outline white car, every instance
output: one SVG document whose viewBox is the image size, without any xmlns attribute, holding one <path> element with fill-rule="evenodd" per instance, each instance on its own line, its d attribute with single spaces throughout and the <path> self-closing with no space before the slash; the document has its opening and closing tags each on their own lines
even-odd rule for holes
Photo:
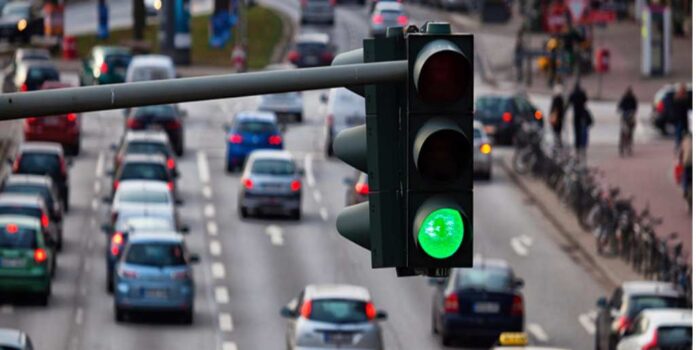
<svg viewBox="0 0 696 350">
<path fill-rule="evenodd" d="M 327 103 L 328 103 L 327 114 L 325 118 L 325 138 L 326 142 L 325 149 L 327 157 L 333 156 L 333 141 L 336 136 L 341 131 L 348 128 L 364 124 L 366 119 L 365 110 L 365 101 L 363 97 L 345 88 L 335 88 L 330 90 Z"/>
<path fill-rule="evenodd" d="M 176 70 L 173 62 L 170 57 L 162 55 L 139 55 L 134 57 L 128 67 L 126 78 L 126 82 L 132 82 L 153 80 L 170 79 L 176 78 Z"/>
<path fill-rule="evenodd" d="M 627 332 L 617 346 L 617 350 L 638 350 L 647 349 L 651 350 L 664 349 L 692 349 L 692 326 L 693 322 L 691 309 L 648 309 L 641 312 L 637 317 Z"/>
<path fill-rule="evenodd" d="M 111 206 L 111 223 L 115 224 L 121 211 L 142 211 L 146 209 L 151 211 L 170 212 L 174 213 L 174 217 L 178 219 L 177 211 L 176 207 L 177 203 L 173 197 L 172 192 L 166 183 L 158 181 L 146 180 L 126 180 L 119 184 L 112 201 Z"/>
</svg>

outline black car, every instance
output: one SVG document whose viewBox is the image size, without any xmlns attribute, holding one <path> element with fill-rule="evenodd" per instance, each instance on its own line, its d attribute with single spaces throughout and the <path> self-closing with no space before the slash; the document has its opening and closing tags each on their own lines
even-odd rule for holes
<svg viewBox="0 0 696 350">
<path fill-rule="evenodd" d="M 496 143 L 505 144 L 512 144 L 518 127 L 524 122 L 535 122 L 543 126 L 543 113 L 523 95 L 516 94 L 514 95 L 484 95 L 477 98 L 475 104 L 475 111 L 474 118 L 483 124 L 485 133 L 493 138 Z"/>
<path fill-rule="evenodd" d="M 675 92 L 678 86 L 677 84 L 669 84 L 662 87 L 655 95 L 652 109 L 651 118 L 653 125 L 660 130 L 663 135 L 667 135 L 674 132 L 674 125 L 675 121 L 673 117 L 673 103 Z M 688 100 L 692 101 L 692 84 L 685 84 L 686 87 Z"/>
<path fill-rule="evenodd" d="M 3 83 L 6 85 L 10 85 L 13 83 L 17 68 L 20 64 L 26 61 L 49 61 L 51 58 L 50 53 L 47 49 L 37 48 L 17 48 L 14 54 L 8 65 L 3 69 L 4 77 Z"/>
<path fill-rule="evenodd" d="M 39 90 L 46 81 L 60 81 L 60 74 L 55 64 L 47 60 L 26 60 L 17 63 L 12 75 L 5 76 L 3 83 L 3 92 L 24 92 L 28 91 Z"/>
<path fill-rule="evenodd" d="M 31 3 L 27 1 L 13 1 L 6 4 L 2 9 L 0 16 L 0 40 L 6 40 L 12 42 L 18 42 L 29 43 L 32 35 L 42 35 L 44 31 L 44 20 L 39 10 L 33 7 Z"/>
<path fill-rule="evenodd" d="M 687 304 L 687 300 L 674 286 L 667 282 L 647 281 L 625 282 L 614 290 L 609 300 L 603 297 L 597 301 L 598 311 L 596 321 L 595 350 L 614 350 L 619 341 L 631 327 L 633 322 L 640 312 L 647 309 L 662 308 L 684 308 Z"/>
<path fill-rule="evenodd" d="M 64 155 L 62 146 L 60 144 L 47 142 L 26 142 L 20 146 L 19 150 L 13 161 L 12 173 L 17 174 L 44 175 L 49 175 L 58 190 L 63 203 L 64 210 L 69 212 L 69 183 L 68 162 Z"/>
<path fill-rule="evenodd" d="M 54 186 L 52 179 L 48 176 L 40 175 L 23 175 L 16 174 L 8 176 L 2 189 L 2 193 L 24 194 L 35 195 L 40 195 L 44 200 L 48 209 L 52 220 L 56 222 L 62 222 L 63 216 L 63 210 L 62 203 L 58 191 Z"/>
<path fill-rule="evenodd" d="M 298 36 L 294 45 L 288 54 L 288 59 L 291 63 L 300 68 L 309 67 L 327 66 L 331 64 L 334 58 L 335 48 L 331 43 L 328 34 L 322 33 L 305 33 Z"/>
<path fill-rule="evenodd" d="M 520 332 L 524 330 L 524 300 L 520 290 L 523 286 L 523 281 L 515 276 L 510 266 L 505 261 L 492 259 L 476 259 L 472 268 L 453 270 L 447 279 L 431 279 L 437 287 L 434 294 L 432 309 L 432 332 L 440 335 L 442 344 L 446 346 L 451 344 L 455 339 L 474 339 L 492 344 L 497 340 L 502 332 Z"/>
<path fill-rule="evenodd" d="M 126 129 L 133 130 L 160 129 L 165 131 L 169 138 L 172 147 L 178 156 L 182 156 L 184 152 L 184 126 L 183 119 L 185 112 L 179 109 L 177 105 L 171 104 L 166 105 L 157 105 L 140 107 L 130 109 L 126 122 Z"/>
</svg>

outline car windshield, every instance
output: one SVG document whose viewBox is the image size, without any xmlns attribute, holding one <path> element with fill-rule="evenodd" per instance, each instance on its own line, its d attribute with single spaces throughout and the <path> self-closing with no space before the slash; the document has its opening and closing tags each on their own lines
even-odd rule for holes
<svg viewBox="0 0 696 350">
<path fill-rule="evenodd" d="M 133 70 L 132 81 L 138 81 L 157 80 L 174 78 L 171 74 L 169 69 L 158 67 L 140 67 Z"/>
<path fill-rule="evenodd" d="M 173 105 L 155 105 L 151 106 L 147 106 L 141 107 L 135 109 L 135 118 L 146 117 L 169 118 L 174 117 L 176 113 L 175 109 Z"/>
<path fill-rule="evenodd" d="M 297 44 L 297 50 L 301 52 L 314 52 L 323 51 L 326 49 L 326 45 L 322 43 L 314 42 L 302 42 Z"/>
<path fill-rule="evenodd" d="M 137 203 L 165 204 L 170 203 L 170 197 L 168 192 L 164 191 L 149 191 L 140 188 L 136 189 L 129 189 L 128 191 L 118 192 L 118 201 L 122 202 Z"/>
<path fill-rule="evenodd" d="M 483 134 L 481 130 L 477 128 L 474 128 L 473 131 L 474 135 L 474 139 L 481 139 Z"/>
<path fill-rule="evenodd" d="M 126 154 L 151 154 L 153 153 L 160 154 L 166 157 L 169 157 L 169 151 L 166 145 L 162 143 L 156 142 L 131 142 L 127 145 Z"/>
<path fill-rule="evenodd" d="M 155 163 L 139 163 L 129 162 L 124 166 L 120 177 L 118 178 L 122 180 L 136 179 L 149 180 L 169 181 L 169 177 L 167 171 L 163 165 Z"/>
<path fill-rule="evenodd" d="M 269 122 L 256 120 L 241 120 L 243 121 L 238 121 L 236 125 L 236 129 L 240 132 L 251 133 L 268 133 L 275 132 L 276 128 L 274 124 Z"/>
<path fill-rule="evenodd" d="M 146 213 L 142 211 L 129 211 L 127 210 L 119 212 L 118 218 L 115 226 L 117 230 L 126 230 L 129 226 L 138 229 L 140 228 L 145 229 L 149 228 L 156 229 L 166 226 L 167 229 L 174 229 L 174 220 L 170 213 L 169 217 L 163 213 L 153 217 L 152 213 Z M 152 224 L 152 227 L 147 226 Z"/>
<path fill-rule="evenodd" d="M 639 295 L 637 296 L 632 296 L 630 303 L 629 317 L 633 318 L 642 311 L 646 309 L 667 308 L 678 308 L 687 306 L 684 298 L 667 296 L 645 295 Z"/>
<path fill-rule="evenodd" d="M 40 82 L 42 83 L 46 81 L 59 81 L 60 77 L 58 71 L 51 67 L 31 67 L 28 72 L 27 81 L 34 82 Z"/>
<path fill-rule="evenodd" d="M 0 208 L 0 215 L 17 215 L 28 216 L 40 219 L 42 215 L 41 209 L 40 208 L 24 206 L 8 205 L 2 205 Z"/>
<path fill-rule="evenodd" d="M 43 186 L 11 184 L 6 186 L 2 191 L 7 193 L 28 194 L 36 194 L 40 195 L 49 206 L 52 205 L 52 198 L 51 193 L 49 189 Z"/>
<path fill-rule="evenodd" d="M 8 16 L 29 17 L 30 6 L 26 4 L 8 3 L 2 10 L 2 16 Z"/>
<path fill-rule="evenodd" d="M 36 231 L 30 228 L 24 227 L 14 224 L 0 224 L 0 248 L 18 248 L 31 249 L 36 248 Z"/>
<path fill-rule="evenodd" d="M 660 349 L 692 349 L 692 326 L 669 326 L 667 327 L 658 327 L 658 345 Z"/>
<path fill-rule="evenodd" d="M 131 56 L 126 54 L 113 54 L 105 56 L 105 61 L 109 67 L 118 68 L 127 68 L 131 60 Z"/>
<path fill-rule="evenodd" d="M 130 264 L 161 267 L 166 266 L 179 266 L 187 264 L 184 258 L 183 248 L 180 244 L 174 243 L 155 243 L 149 242 L 147 243 L 134 243 L 129 246 L 125 259 L 125 262 Z"/>
<path fill-rule="evenodd" d="M 23 153 L 21 156 L 17 173 L 24 174 L 34 174 L 43 175 L 47 174 L 53 176 L 59 175 L 61 171 L 59 156 L 57 154 L 45 153 Z"/>
<path fill-rule="evenodd" d="M 122 225 L 127 228 L 129 228 L 136 232 L 141 230 L 160 231 L 167 231 L 174 230 L 175 228 L 172 221 L 164 218 L 154 217 L 139 217 L 137 218 L 131 218 L 126 220 Z"/>
<path fill-rule="evenodd" d="M 457 289 L 463 290 L 470 289 L 494 291 L 504 291 L 509 290 L 512 283 L 512 277 L 509 271 L 501 269 L 492 269 L 475 269 L 459 270 L 456 283 Z"/>
<path fill-rule="evenodd" d="M 505 111 L 506 111 L 507 101 L 505 98 L 501 97 L 488 96 L 486 97 L 479 97 L 476 101 L 475 106 L 475 110 L 476 116 L 482 118 L 487 119 L 496 118 L 500 118 Z"/>
<path fill-rule="evenodd" d="M 366 304 L 364 301 L 340 299 L 318 299 L 311 302 L 311 312 L 308 318 L 311 320 L 330 323 L 358 323 L 368 321 L 366 310 Z"/>
<path fill-rule="evenodd" d="M 295 173 L 295 166 L 292 161 L 276 159 L 256 159 L 253 164 L 251 172 L 254 174 L 263 175 L 291 175 Z"/>
</svg>

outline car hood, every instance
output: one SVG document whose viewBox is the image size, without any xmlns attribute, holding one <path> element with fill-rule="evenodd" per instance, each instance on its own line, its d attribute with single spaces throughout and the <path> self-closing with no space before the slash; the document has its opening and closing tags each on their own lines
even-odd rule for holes
<svg viewBox="0 0 696 350">
<path fill-rule="evenodd" d="M 0 26 L 13 26 L 17 24 L 20 20 L 25 19 L 24 17 L 18 16 L 6 16 L 8 17 L 4 17 L 0 18 Z"/>
</svg>

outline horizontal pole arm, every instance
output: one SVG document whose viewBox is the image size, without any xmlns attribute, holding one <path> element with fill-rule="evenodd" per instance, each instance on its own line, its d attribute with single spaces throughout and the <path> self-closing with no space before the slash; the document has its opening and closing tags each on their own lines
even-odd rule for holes
<svg viewBox="0 0 696 350">
<path fill-rule="evenodd" d="M 397 61 L 369 63 L 275 71 L 267 71 L 248 73 L 138 82 L 86 87 L 82 87 L 4 94 L 0 95 L 0 121 L 20 118 L 135 107 L 141 106 L 248 96 L 265 94 L 391 82 L 405 81 L 407 74 L 407 61 Z"/>
</svg>

